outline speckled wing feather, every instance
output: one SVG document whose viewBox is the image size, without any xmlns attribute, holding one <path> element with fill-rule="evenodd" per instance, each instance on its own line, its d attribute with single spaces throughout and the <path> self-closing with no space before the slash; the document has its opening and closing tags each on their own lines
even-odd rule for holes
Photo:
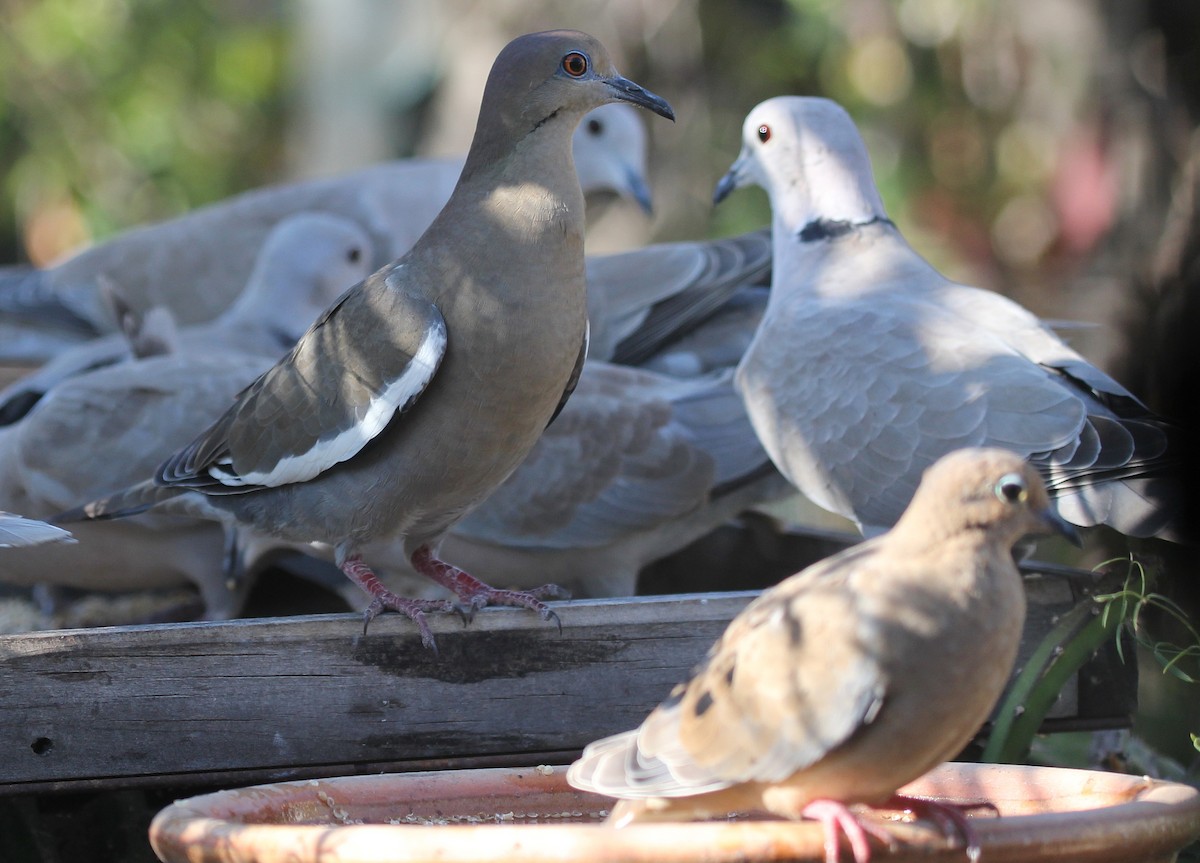
<svg viewBox="0 0 1200 863">
<path fill-rule="evenodd" d="M 876 547 L 870 541 L 824 561 L 784 588 L 766 593 L 740 613 L 686 683 L 678 685 L 637 731 L 608 740 L 584 756 L 592 771 L 587 779 L 598 791 L 628 798 L 690 796 L 749 782 L 777 782 L 821 759 L 873 720 L 885 700 L 888 683 L 877 661 L 879 646 L 872 618 L 863 615 L 848 579 L 848 568 L 868 577 Z M 849 638 L 844 631 L 848 625 L 856 628 Z"/>
</svg>

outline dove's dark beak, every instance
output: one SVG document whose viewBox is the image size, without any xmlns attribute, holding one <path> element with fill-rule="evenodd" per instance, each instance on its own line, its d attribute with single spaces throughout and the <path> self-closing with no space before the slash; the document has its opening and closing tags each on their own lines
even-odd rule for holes
<svg viewBox="0 0 1200 863">
<path fill-rule="evenodd" d="M 747 161 L 743 154 L 734 162 L 726 173 L 718 182 L 714 190 L 713 203 L 718 204 L 728 196 L 731 192 L 745 184 L 743 172 Z"/>
<path fill-rule="evenodd" d="M 1040 520 L 1049 532 L 1056 533 L 1063 536 L 1074 545 L 1081 548 L 1083 544 L 1078 530 L 1075 526 L 1068 522 L 1051 506 L 1039 513 Z"/>
<path fill-rule="evenodd" d="M 672 121 L 676 120 L 674 111 L 667 101 L 630 80 L 618 75 L 610 78 L 605 81 L 617 99 L 645 108 Z"/>
</svg>

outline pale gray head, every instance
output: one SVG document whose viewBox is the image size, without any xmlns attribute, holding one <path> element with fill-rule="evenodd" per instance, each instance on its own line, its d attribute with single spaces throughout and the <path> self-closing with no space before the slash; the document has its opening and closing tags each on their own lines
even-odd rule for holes
<svg viewBox="0 0 1200 863">
<path fill-rule="evenodd" d="M 646 179 L 647 167 L 647 135 L 641 118 L 631 105 L 620 102 L 599 106 L 585 115 L 576 130 L 573 139 L 573 154 L 581 187 L 585 193 L 592 191 L 611 191 L 622 197 L 633 198 L 648 214 L 652 208 L 651 193 Z"/>
<path fill-rule="evenodd" d="M 713 199 L 718 203 L 734 189 L 756 183 L 769 193 L 776 224 L 793 233 L 816 221 L 845 222 L 858 225 L 887 217 L 874 180 L 866 147 L 852 119 L 839 105 L 827 99 L 806 97 L 775 97 L 756 106 L 744 120 L 741 153 L 716 188 Z"/>
<path fill-rule="evenodd" d="M 926 470 L 910 505 L 894 529 L 920 532 L 930 541 L 972 530 L 981 530 L 993 541 L 1009 546 L 1025 534 L 1059 533 L 1078 544 L 1078 534 L 1074 527 L 1061 518 L 1053 507 L 1044 484 L 1035 468 L 1018 454 L 999 448 L 964 448 L 945 455 Z"/>
<path fill-rule="evenodd" d="M 272 229 L 260 250 L 253 271 L 241 295 L 222 317 L 226 322 L 247 323 L 268 328 L 284 342 L 294 342 L 304 333 L 318 315 L 347 289 L 371 273 L 374 254 L 373 245 L 363 229 L 351 220 L 324 212 L 302 212 L 284 219 Z"/>
<path fill-rule="evenodd" d="M 666 101 L 618 74 L 604 46 L 592 37 L 577 31 L 561 30 L 530 34 L 513 39 L 497 56 L 485 86 L 477 127 L 462 176 L 466 178 L 484 165 L 507 156 L 518 143 L 533 131 L 547 124 L 563 123 L 573 132 L 583 115 L 600 105 L 622 101 L 646 108 L 669 119 L 674 119 L 674 112 Z"/>
</svg>

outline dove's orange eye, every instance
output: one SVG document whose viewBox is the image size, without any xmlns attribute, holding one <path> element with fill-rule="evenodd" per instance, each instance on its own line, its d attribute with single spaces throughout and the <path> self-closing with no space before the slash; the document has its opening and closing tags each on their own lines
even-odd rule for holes
<svg viewBox="0 0 1200 863">
<path fill-rule="evenodd" d="M 757 127 L 757 135 L 761 143 L 765 143 L 771 138 L 771 130 L 769 126 L 764 124 Z"/>
<path fill-rule="evenodd" d="M 588 69 L 588 58 L 582 52 L 571 52 L 563 57 L 561 65 L 563 70 L 572 77 L 578 78 L 584 75 Z"/>
</svg>

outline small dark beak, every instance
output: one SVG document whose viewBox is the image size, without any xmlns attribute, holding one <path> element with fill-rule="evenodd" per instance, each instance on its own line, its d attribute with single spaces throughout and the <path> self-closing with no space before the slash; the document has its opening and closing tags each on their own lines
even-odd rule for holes
<svg viewBox="0 0 1200 863">
<path fill-rule="evenodd" d="M 1081 537 L 1076 527 L 1061 517 L 1051 506 L 1040 513 L 1040 519 L 1049 532 L 1060 534 L 1077 547 L 1082 548 L 1083 544 Z"/>
<path fill-rule="evenodd" d="M 627 181 L 630 193 L 645 213 L 649 215 L 653 214 L 651 191 L 640 173 L 632 169 L 627 169 Z"/>
<path fill-rule="evenodd" d="M 714 190 L 713 199 L 714 206 L 722 201 L 733 191 L 737 188 L 737 178 L 734 170 L 730 169 L 718 182 Z"/>
<path fill-rule="evenodd" d="M 615 76 L 605 80 L 617 99 L 631 103 L 647 109 L 672 121 L 675 121 L 675 114 L 668 102 L 655 94 L 643 88 L 639 85 L 621 76 Z"/>
</svg>

